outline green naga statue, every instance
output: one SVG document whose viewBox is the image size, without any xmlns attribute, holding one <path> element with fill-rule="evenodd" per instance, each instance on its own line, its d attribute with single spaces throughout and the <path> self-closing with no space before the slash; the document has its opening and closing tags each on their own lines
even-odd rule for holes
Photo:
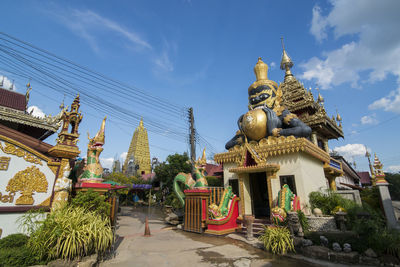
<svg viewBox="0 0 400 267">
<path fill-rule="evenodd" d="M 271 210 L 272 216 L 273 219 L 275 223 L 283 222 L 286 218 L 288 212 L 292 211 L 296 211 L 301 209 L 300 204 L 300 199 L 292 192 L 287 184 L 284 184 L 278 194 L 278 197 L 277 206 L 275 207 Z"/>
<path fill-rule="evenodd" d="M 103 169 L 100 163 L 99 158 L 100 153 L 103 151 L 103 147 L 105 140 L 105 126 L 106 116 L 102 122 L 100 130 L 97 133 L 93 138 L 90 138 L 89 132 L 88 134 L 89 144 L 88 142 L 87 159 L 86 166 L 84 167 L 83 172 L 80 176 L 78 180 L 82 182 L 97 183 L 102 182 L 102 177 Z"/>
<path fill-rule="evenodd" d="M 228 186 L 224 191 L 223 195 L 220 202 L 219 207 L 217 204 L 213 203 L 208 207 L 210 213 L 213 219 L 219 219 L 227 216 L 229 211 L 229 204 L 230 200 L 234 198 L 235 194 L 232 191 L 232 187 Z"/>
<path fill-rule="evenodd" d="M 174 179 L 173 186 L 174 191 L 181 203 L 184 208 L 185 203 L 184 198 L 185 200 L 185 194 L 181 191 L 180 183 L 184 184 L 184 190 L 192 189 L 197 188 L 205 188 L 209 186 L 205 177 L 205 171 L 206 161 L 205 150 L 204 148 L 202 158 L 194 162 L 194 175 L 195 180 L 190 173 L 178 173 Z"/>
</svg>

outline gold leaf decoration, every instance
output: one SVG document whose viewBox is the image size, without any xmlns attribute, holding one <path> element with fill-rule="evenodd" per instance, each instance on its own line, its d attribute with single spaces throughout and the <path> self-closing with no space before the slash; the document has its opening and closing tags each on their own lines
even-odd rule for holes
<svg viewBox="0 0 400 267">
<path fill-rule="evenodd" d="M 7 192 L 16 192 L 20 191 L 22 195 L 16 200 L 16 205 L 33 205 L 34 201 L 33 196 L 34 192 L 43 193 L 47 193 L 48 183 L 44 174 L 35 166 L 32 166 L 18 172 L 13 178 L 9 180 L 6 189 Z"/>
</svg>

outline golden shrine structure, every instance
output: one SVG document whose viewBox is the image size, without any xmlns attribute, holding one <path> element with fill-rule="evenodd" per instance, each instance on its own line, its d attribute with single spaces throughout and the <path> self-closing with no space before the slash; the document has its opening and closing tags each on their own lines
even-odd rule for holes
<svg viewBox="0 0 400 267">
<path fill-rule="evenodd" d="M 330 118 L 327 114 L 324 105 L 324 101 L 321 95 L 315 101 L 311 92 L 306 89 L 290 72 L 294 64 L 283 47 L 282 61 L 280 66 L 285 72 L 284 82 L 279 85 L 267 77 L 268 66 L 259 58 L 254 70 L 257 79 L 249 88 L 249 112 L 241 116 L 238 121 L 239 129 L 235 135 L 226 145 L 227 152 L 216 154 L 214 160 L 223 165 L 224 175 L 224 188 L 231 186 L 240 199 L 240 216 L 251 215 L 257 218 L 270 218 L 271 210 L 278 201 L 278 192 L 286 183 L 292 192 L 300 198 L 302 208 L 308 204 L 308 196 L 310 192 L 330 188 L 336 191 L 335 178 L 343 173 L 341 163 L 329 156 L 328 140 L 343 137 L 341 118 L 339 114 L 335 117 Z"/>
<path fill-rule="evenodd" d="M 135 175 L 140 176 L 144 174 L 151 174 L 151 166 L 149 146 L 147 130 L 143 124 L 143 119 L 141 119 L 138 127 L 135 129 L 124 164 L 123 165 L 122 172 L 129 175 Z"/>
</svg>

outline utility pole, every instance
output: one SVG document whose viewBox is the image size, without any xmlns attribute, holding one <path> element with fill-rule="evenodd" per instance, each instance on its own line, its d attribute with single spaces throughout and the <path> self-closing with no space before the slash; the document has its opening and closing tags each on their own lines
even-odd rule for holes
<svg viewBox="0 0 400 267">
<path fill-rule="evenodd" d="M 190 148 L 191 146 L 190 153 L 191 154 L 190 156 L 192 163 L 192 167 L 196 159 L 195 140 L 195 133 L 194 122 L 193 109 L 191 106 L 189 109 L 189 114 L 190 132 L 189 136 L 190 144 Z M 193 170 L 193 167 L 192 168 Z"/>
</svg>

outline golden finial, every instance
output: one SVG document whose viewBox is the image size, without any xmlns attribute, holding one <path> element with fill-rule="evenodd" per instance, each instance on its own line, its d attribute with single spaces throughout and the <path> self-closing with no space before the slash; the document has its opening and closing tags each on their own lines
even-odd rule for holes
<svg viewBox="0 0 400 267">
<path fill-rule="evenodd" d="M 65 105 L 64 106 L 65 95 L 65 93 L 62 101 L 62 102 L 59 107 L 60 109 L 60 110 L 64 109 Z"/>
<path fill-rule="evenodd" d="M 207 161 L 206 163 L 206 148 L 204 148 L 202 153 L 202 157 L 201 160 L 199 156 L 199 159 L 198 157 L 197 164 L 202 165 L 206 165 Z"/>
<path fill-rule="evenodd" d="M 254 72 L 256 76 L 256 81 L 259 81 L 268 80 L 267 74 L 268 72 L 268 65 L 263 62 L 261 57 L 259 57 L 256 65 L 254 68 Z"/>
<path fill-rule="evenodd" d="M 283 39 L 283 37 L 281 37 L 281 42 L 283 51 L 282 53 L 282 57 L 280 65 L 281 70 L 285 70 L 285 81 L 289 80 L 289 79 L 293 78 L 293 76 L 290 69 L 292 68 L 294 64 L 293 63 L 291 59 L 285 50 Z"/>
<path fill-rule="evenodd" d="M 324 99 L 320 93 L 319 88 L 316 88 L 316 89 L 318 92 L 318 97 L 317 102 L 321 104 L 322 106 L 324 103 Z"/>
<path fill-rule="evenodd" d="M 143 122 L 143 118 L 141 116 L 141 119 L 139 123 L 139 126 L 140 128 L 144 128 Z"/>
</svg>

